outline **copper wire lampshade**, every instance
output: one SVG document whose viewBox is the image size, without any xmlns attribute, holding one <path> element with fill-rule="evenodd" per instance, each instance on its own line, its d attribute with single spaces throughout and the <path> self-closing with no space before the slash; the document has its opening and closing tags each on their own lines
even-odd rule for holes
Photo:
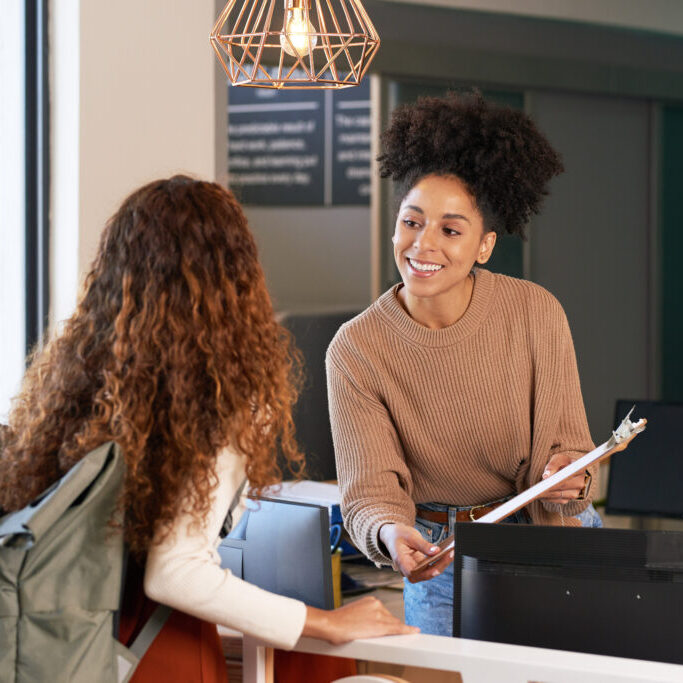
<svg viewBox="0 0 683 683">
<path fill-rule="evenodd" d="M 211 43 L 232 85 L 274 88 L 342 88 L 359 84 L 380 44 L 379 37 L 360 0 L 230 0 L 222 11 L 210 36 Z"/>
</svg>

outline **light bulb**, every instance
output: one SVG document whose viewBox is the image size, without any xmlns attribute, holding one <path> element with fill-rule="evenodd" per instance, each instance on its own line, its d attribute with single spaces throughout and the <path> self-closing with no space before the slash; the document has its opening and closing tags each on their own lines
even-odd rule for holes
<svg viewBox="0 0 683 683">
<path fill-rule="evenodd" d="M 289 0 L 287 3 L 287 9 L 283 28 L 280 37 L 280 43 L 283 50 L 292 57 L 303 57 L 309 53 L 317 43 L 316 29 L 308 19 L 308 13 L 304 7 L 305 0 Z"/>
</svg>

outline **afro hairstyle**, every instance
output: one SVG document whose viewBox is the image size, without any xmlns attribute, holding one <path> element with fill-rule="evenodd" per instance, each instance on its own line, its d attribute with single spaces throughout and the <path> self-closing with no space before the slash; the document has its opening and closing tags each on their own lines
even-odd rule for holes
<svg viewBox="0 0 683 683">
<path fill-rule="evenodd" d="M 399 184 L 401 198 L 422 178 L 428 175 L 456 176 L 465 183 L 483 217 L 486 230 L 524 236 L 524 228 L 532 214 L 538 213 L 550 179 L 564 170 L 560 157 L 529 117 L 521 111 L 498 105 L 484 99 L 479 91 L 450 93 L 444 97 L 422 97 L 414 103 L 400 106 L 393 113 L 390 125 L 381 135 L 383 154 L 379 157 L 381 177 L 390 177 Z"/>
</svg>

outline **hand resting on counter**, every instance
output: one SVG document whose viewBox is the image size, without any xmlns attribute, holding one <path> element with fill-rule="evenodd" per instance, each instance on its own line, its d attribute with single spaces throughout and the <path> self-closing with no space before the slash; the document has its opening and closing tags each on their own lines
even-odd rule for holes
<svg viewBox="0 0 683 683">
<path fill-rule="evenodd" d="M 393 635 L 413 634 L 419 632 L 419 628 L 406 625 L 390 613 L 382 603 L 375 597 L 365 597 L 333 610 L 324 610 L 307 606 L 306 619 L 302 635 L 325 640 L 333 644 L 340 644 L 360 638 L 366 638 Z"/>
</svg>

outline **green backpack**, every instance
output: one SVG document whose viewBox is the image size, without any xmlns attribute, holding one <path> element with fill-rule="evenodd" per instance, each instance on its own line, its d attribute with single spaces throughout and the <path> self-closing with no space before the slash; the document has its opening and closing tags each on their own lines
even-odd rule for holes
<svg viewBox="0 0 683 683">
<path fill-rule="evenodd" d="M 115 636 L 115 622 L 122 594 L 125 551 L 121 529 L 110 524 L 123 479 L 124 461 L 119 446 L 107 443 L 91 452 L 24 509 L 0 517 L 0 683 L 69 682 L 125 682 L 130 678 L 139 660 L 163 625 L 171 611 L 166 605 L 158 607 L 130 649 L 120 644 Z"/>
</svg>

